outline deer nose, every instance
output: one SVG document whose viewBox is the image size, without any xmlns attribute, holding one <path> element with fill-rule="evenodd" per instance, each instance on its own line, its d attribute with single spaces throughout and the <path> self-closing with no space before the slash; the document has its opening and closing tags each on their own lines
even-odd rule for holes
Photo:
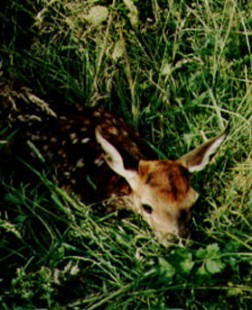
<svg viewBox="0 0 252 310">
<path fill-rule="evenodd" d="M 189 227 L 185 224 L 184 224 L 180 226 L 179 229 L 179 237 L 184 238 L 185 238 L 189 237 L 190 233 Z"/>
<path fill-rule="evenodd" d="M 180 214 L 178 218 L 178 223 L 177 221 L 179 236 L 183 238 L 184 238 L 188 237 L 190 232 L 189 227 L 189 222 L 191 215 L 190 217 L 190 212 L 189 212 L 185 210 L 181 210 Z"/>
</svg>

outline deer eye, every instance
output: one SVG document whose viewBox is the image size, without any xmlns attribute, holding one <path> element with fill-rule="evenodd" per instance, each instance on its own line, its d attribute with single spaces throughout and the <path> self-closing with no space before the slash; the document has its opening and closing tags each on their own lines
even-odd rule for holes
<svg viewBox="0 0 252 310">
<path fill-rule="evenodd" d="M 149 205 L 147 204 L 143 204 L 142 207 L 145 212 L 149 214 L 151 214 L 153 212 L 153 208 Z"/>
</svg>

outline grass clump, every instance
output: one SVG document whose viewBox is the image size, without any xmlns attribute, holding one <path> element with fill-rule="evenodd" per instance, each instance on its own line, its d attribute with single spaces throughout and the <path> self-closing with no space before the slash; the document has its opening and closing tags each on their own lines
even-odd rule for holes
<svg viewBox="0 0 252 310">
<path fill-rule="evenodd" d="M 11 89 L 18 90 L 21 86 L 29 88 L 37 97 L 49 101 L 80 103 L 95 106 L 103 106 L 121 116 L 138 129 L 161 157 L 177 158 L 203 140 L 223 130 L 230 119 L 231 130 L 228 138 L 213 164 L 194 178 L 195 187 L 201 192 L 201 198 L 194 211 L 191 244 L 184 249 L 176 245 L 168 250 L 159 245 L 141 219 L 132 215 L 125 217 L 116 213 L 109 216 L 98 216 L 76 199 L 68 196 L 43 175 L 37 174 L 37 186 L 14 182 L 6 184 L 2 180 L 1 197 L 1 242 L 0 300 L 3 309 L 33 308 L 66 309 L 249 309 L 251 304 L 252 263 L 251 216 L 252 200 L 252 169 L 251 154 L 252 144 L 251 39 L 252 21 L 250 16 L 251 4 L 245 1 L 232 0 L 220 1 L 172 1 L 152 0 L 145 2 L 128 0 L 118 1 L 34 1 L 33 0 L 4 2 L 1 8 L 1 48 L 1 97 L 4 98 L 2 86 L 8 84 Z M 4 119 L 1 105 L 1 149 L 5 142 Z"/>
</svg>

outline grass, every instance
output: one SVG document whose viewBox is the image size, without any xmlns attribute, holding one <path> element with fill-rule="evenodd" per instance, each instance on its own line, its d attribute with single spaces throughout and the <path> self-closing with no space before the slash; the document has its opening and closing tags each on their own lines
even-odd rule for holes
<svg viewBox="0 0 252 310">
<path fill-rule="evenodd" d="M 8 96 L 3 93 L 3 84 L 17 92 L 11 96 L 17 102 L 21 86 L 29 87 L 32 93 L 47 101 L 56 100 L 61 104 L 66 101 L 94 106 L 103 106 L 130 122 L 156 150 L 160 157 L 177 158 L 204 140 L 220 132 L 230 120 L 231 128 L 229 136 L 214 162 L 206 170 L 194 176 L 193 183 L 202 195 L 194 211 L 191 240 L 186 248 L 175 245 L 169 249 L 160 246 L 144 222 L 133 214 L 126 217 L 118 213 L 98 217 L 91 209 L 64 192 L 39 172 L 37 185 L 32 186 L 22 182 L 1 183 L 4 189 L 1 201 L 1 242 L 0 301 L 3 309 L 170 309 L 174 308 L 193 309 L 247 309 L 251 308 L 252 258 L 252 187 L 252 105 L 251 46 L 252 20 L 249 13 L 252 8 L 250 2 L 234 0 L 216 1 L 164 1 L 160 0 L 140 1 L 67 1 L 4 1 L 0 11 L 1 27 L 1 105 L 6 104 Z M 1 147 L 6 139 L 2 128 Z M 5 126 L 4 113 L 0 120 Z"/>
</svg>

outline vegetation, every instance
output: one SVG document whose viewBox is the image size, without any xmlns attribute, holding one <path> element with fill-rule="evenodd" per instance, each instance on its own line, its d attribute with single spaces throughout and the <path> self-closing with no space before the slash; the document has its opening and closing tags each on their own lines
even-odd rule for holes
<svg viewBox="0 0 252 310">
<path fill-rule="evenodd" d="M 2 180 L 0 212 L 0 264 L 0 302 L 3 309 L 170 309 L 174 308 L 193 309 L 250 309 L 252 300 L 252 187 L 252 71 L 251 38 L 252 32 L 251 1 L 233 0 L 216 1 L 114 0 L 41 0 L 1 1 L 0 57 L 1 97 L 5 83 L 12 89 L 29 88 L 32 94 L 47 101 L 78 103 L 95 106 L 103 106 L 121 116 L 139 130 L 161 157 L 177 158 L 206 138 L 211 137 L 223 130 L 229 120 L 232 125 L 229 136 L 214 162 L 205 171 L 194 176 L 193 182 L 201 197 L 194 211 L 191 240 L 185 248 L 176 244 L 168 249 L 158 244 L 145 223 L 133 214 L 126 217 L 117 213 L 106 216 L 96 216 L 90 207 L 69 196 L 44 176 L 35 171 L 40 180 L 35 187 L 22 182 L 7 184 Z M 1 147 L 6 141 L 2 137 Z"/>
</svg>

